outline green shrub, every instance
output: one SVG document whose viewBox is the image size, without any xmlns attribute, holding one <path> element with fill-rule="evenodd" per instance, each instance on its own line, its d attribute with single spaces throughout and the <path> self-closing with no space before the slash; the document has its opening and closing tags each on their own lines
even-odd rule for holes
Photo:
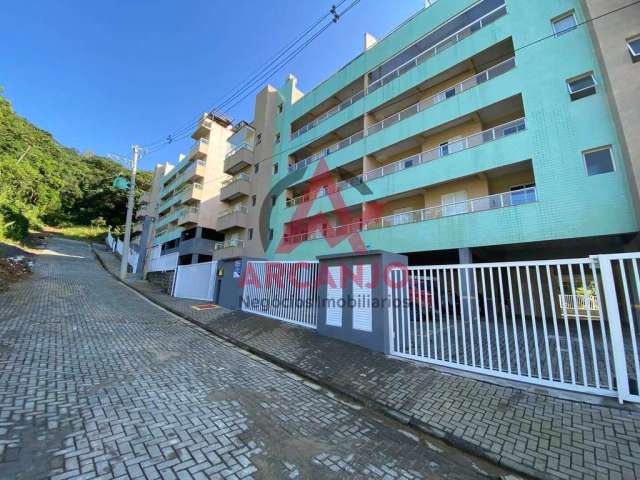
<svg viewBox="0 0 640 480">
<path fill-rule="evenodd" d="M 2 237 L 18 241 L 22 240 L 29 234 L 29 221 L 17 208 L 7 205 L 2 205 L 0 208 L 0 237 Z"/>
</svg>

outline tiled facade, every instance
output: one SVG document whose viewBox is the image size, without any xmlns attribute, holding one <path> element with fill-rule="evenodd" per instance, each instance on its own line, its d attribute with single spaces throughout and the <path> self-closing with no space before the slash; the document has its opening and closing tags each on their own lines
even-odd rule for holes
<svg viewBox="0 0 640 480">
<path fill-rule="evenodd" d="M 309 93 L 300 93 L 292 76 L 280 91 L 284 111 L 275 118 L 281 141 L 273 148 L 278 170 L 271 183 L 277 196 L 269 222 L 274 237 L 266 256 L 278 259 L 309 259 L 319 255 L 348 252 L 356 248 L 350 239 L 359 235 L 360 248 L 406 253 L 461 249 L 596 237 L 625 238 L 638 230 L 621 139 L 603 86 L 607 83 L 588 29 L 576 26 L 589 17 L 579 0 L 526 3 L 512 0 L 458 0 L 436 3 L 422 10 L 379 42 L 368 37 L 368 49 Z M 593 94 L 570 98 L 571 81 L 588 72 L 596 82 Z"/>
</svg>

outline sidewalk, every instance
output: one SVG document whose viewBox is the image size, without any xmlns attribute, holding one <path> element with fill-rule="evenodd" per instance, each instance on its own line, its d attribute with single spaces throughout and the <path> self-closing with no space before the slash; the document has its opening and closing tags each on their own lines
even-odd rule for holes
<svg viewBox="0 0 640 480">
<path fill-rule="evenodd" d="M 195 311 L 191 306 L 202 302 L 172 298 L 147 282 L 128 279 L 128 284 L 154 302 L 228 340 L 333 390 L 356 399 L 365 404 L 429 434 L 436 436 L 458 447 L 535 478 L 592 478 L 631 479 L 640 478 L 640 409 L 633 405 L 620 406 L 613 400 L 605 399 L 586 402 L 557 398 L 548 395 L 451 374 L 424 364 L 404 361 L 321 336 L 310 330 L 266 318 L 221 308 L 205 311 Z M 101 245 L 96 245 L 95 251 L 107 269 L 114 274 L 118 271 L 119 260 Z"/>
</svg>

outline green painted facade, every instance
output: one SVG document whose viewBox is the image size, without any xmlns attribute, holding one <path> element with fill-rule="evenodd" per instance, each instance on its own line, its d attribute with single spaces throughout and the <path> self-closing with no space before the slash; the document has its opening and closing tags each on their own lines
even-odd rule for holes
<svg viewBox="0 0 640 480">
<path fill-rule="evenodd" d="M 274 162 L 278 162 L 278 174 L 273 176 L 272 185 L 285 182 L 288 175 L 300 183 L 312 178 L 316 163 L 295 174 L 288 173 L 288 156 L 313 141 L 360 117 L 444 71 L 505 40 L 512 39 L 516 62 L 514 69 L 325 157 L 329 169 L 333 169 L 427 131 L 515 96 L 521 96 L 526 122 L 525 131 L 380 178 L 366 182 L 370 193 L 364 195 L 353 187 L 340 193 L 348 207 L 529 160 L 534 171 L 538 202 L 361 232 L 366 248 L 402 252 L 411 252 L 520 243 L 626 233 L 638 230 L 615 126 L 603 87 L 604 82 L 587 27 L 579 27 L 558 37 L 553 36 L 551 20 L 574 9 L 578 23 L 585 19 L 579 0 L 538 1 L 506 0 L 507 14 L 390 82 L 291 141 L 291 123 L 381 63 L 476 2 L 472 0 L 447 0 L 424 9 L 296 102 L 291 102 L 294 79 L 290 79 L 280 91 L 284 111 L 275 118 L 282 141 L 274 146 Z M 324 238 L 301 242 L 289 254 L 276 253 L 284 232 L 284 225 L 293 218 L 295 207 L 287 207 L 282 192 L 271 213 L 270 226 L 275 231 L 266 256 L 278 259 L 310 259 L 320 255 L 352 251 L 347 239 L 332 248 Z M 586 150 L 608 145 L 612 147 L 616 171 L 587 177 L 582 154 Z M 573 102 L 569 97 L 566 80 L 592 71 L 598 85 L 596 94 Z M 333 211 L 330 199 L 325 197 L 314 201 L 308 215 Z"/>
</svg>

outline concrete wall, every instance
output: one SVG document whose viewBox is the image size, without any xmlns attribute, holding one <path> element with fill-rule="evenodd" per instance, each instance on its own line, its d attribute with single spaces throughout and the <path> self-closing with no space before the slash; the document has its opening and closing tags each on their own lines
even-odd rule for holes
<svg viewBox="0 0 640 480">
<path fill-rule="evenodd" d="M 390 339 L 388 308 L 388 292 L 384 273 L 386 269 L 393 265 L 398 266 L 407 264 L 407 257 L 387 252 L 372 251 L 366 253 L 319 257 L 319 291 L 318 296 L 320 300 L 317 330 L 319 334 L 338 339 L 380 352 L 389 353 Z M 377 305 L 379 308 L 371 308 L 372 320 L 372 328 L 371 332 L 354 329 L 353 320 L 355 302 L 349 302 L 350 299 L 355 301 L 353 291 L 355 282 L 346 276 L 346 272 L 353 272 L 354 265 L 372 265 L 372 281 L 370 282 L 372 307 Z M 327 299 L 328 291 L 331 281 L 326 280 L 328 268 L 339 265 L 343 268 L 342 297 L 344 303 L 341 326 L 327 325 L 327 303 L 322 300 Z"/>
<path fill-rule="evenodd" d="M 626 42 L 630 38 L 640 34 L 640 6 L 636 5 L 613 14 L 607 15 L 589 23 L 589 29 L 593 37 L 597 53 L 603 68 L 604 81 L 598 88 L 606 90 L 621 137 L 622 151 L 629 175 L 629 180 L 638 217 L 640 214 L 640 63 L 633 63 Z M 599 17 L 605 13 L 621 8 L 632 2 L 625 0 L 582 0 L 589 18 Z"/>
</svg>

